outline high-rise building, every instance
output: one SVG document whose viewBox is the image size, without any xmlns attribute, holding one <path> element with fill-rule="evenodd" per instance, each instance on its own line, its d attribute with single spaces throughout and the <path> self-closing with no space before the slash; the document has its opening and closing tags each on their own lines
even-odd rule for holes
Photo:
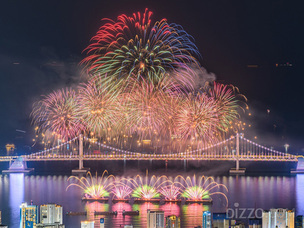
<svg viewBox="0 0 304 228">
<path fill-rule="evenodd" d="M 8 226 L 2 224 L 2 213 L 0 210 L 0 228 L 8 228 Z"/>
<path fill-rule="evenodd" d="M 264 211 L 262 214 L 262 228 L 286 228 L 286 227 L 290 228 L 294 228 L 295 221 L 294 218 L 294 211 L 289 210 L 279 208 L 281 209 L 272 209 L 269 211 Z"/>
<path fill-rule="evenodd" d="M 212 228 L 212 223 L 211 212 L 209 211 L 204 211 L 203 213 L 202 224 L 202 228 Z"/>
<path fill-rule="evenodd" d="M 234 223 L 236 224 L 231 225 L 230 228 L 245 228 L 245 224 L 244 223 L 236 222 Z"/>
<path fill-rule="evenodd" d="M 169 215 L 166 219 L 166 228 L 180 228 L 180 218 L 174 215 L 170 216 Z"/>
<path fill-rule="evenodd" d="M 300 215 L 296 217 L 296 228 L 304 228 L 304 216 L 302 215 Z"/>
<path fill-rule="evenodd" d="M 262 220 L 260 219 L 255 218 L 257 219 L 249 219 L 249 228 L 262 228 Z"/>
<path fill-rule="evenodd" d="M 270 211 L 263 211 L 262 214 L 262 227 L 265 228 L 269 228 L 271 225 L 271 216 Z"/>
<path fill-rule="evenodd" d="M 291 210 L 289 210 L 285 213 L 287 213 L 286 220 L 287 220 L 286 223 L 286 227 L 290 228 L 294 228 L 295 226 L 295 212 Z"/>
<path fill-rule="evenodd" d="M 63 210 L 62 206 L 54 204 L 48 204 L 44 205 L 41 205 L 40 208 L 40 223 L 45 224 L 53 224 L 57 223 L 58 224 L 63 224 Z"/>
<path fill-rule="evenodd" d="M 93 221 L 81 221 L 81 228 L 94 228 L 94 226 L 95 222 Z"/>
<path fill-rule="evenodd" d="M 229 228 L 229 219 L 227 218 L 227 214 L 225 213 L 213 213 L 213 217 L 212 226 L 215 228 Z"/>
<path fill-rule="evenodd" d="M 164 228 L 165 226 L 165 220 L 164 211 L 148 210 L 147 213 L 147 228 Z"/>
<path fill-rule="evenodd" d="M 38 222 L 38 206 L 34 205 L 27 205 L 27 203 L 22 203 L 20 207 L 20 228 L 35 228 Z"/>
</svg>

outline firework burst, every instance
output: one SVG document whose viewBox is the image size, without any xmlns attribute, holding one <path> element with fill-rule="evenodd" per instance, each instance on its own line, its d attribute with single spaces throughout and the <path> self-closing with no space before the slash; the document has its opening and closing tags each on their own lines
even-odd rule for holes
<svg viewBox="0 0 304 228">
<path fill-rule="evenodd" d="M 213 86 L 214 87 L 210 89 L 209 93 L 211 97 L 215 99 L 216 106 L 215 110 L 218 118 L 218 122 L 217 127 L 220 131 L 226 131 L 231 127 L 233 122 L 239 118 L 239 114 L 238 110 L 240 107 L 238 103 L 239 103 L 239 101 L 235 95 L 238 90 L 237 88 L 231 85 L 229 86 L 214 82 Z M 245 96 L 239 95 L 241 96 L 246 100 Z"/>
<path fill-rule="evenodd" d="M 168 94 L 164 92 L 162 88 L 154 86 L 144 80 L 141 82 L 136 84 L 131 94 L 121 94 L 124 98 L 123 104 L 124 104 L 126 110 L 125 123 L 127 123 L 126 127 L 126 131 L 129 131 L 129 133 L 137 133 L 143 138 L 147 136 L 150 137 L 153 135 L 162 133 L 168 125 L 169 116 L 172 115 L 172 111 L 171 106 L 167 105 L 170 100 Z"/>
<path fill-rule="evenodd" d="M 79 108 L 79 113 L 87 125 L 88 129 L 92 132 L 96 133 L 97 136 L 100 136 L 106 133 L 107 129 L 112 128 L 114 122 L 118 119 L 119 114 L 119 104 L 116 97 L 111 94 L 98 83 L 98 79 L 93 79 L 87 83 L 83 84 L 79 87 L 78 98 L 80 107 Z"/>
<path fill-rule="evenodd" d="M 83 131 L 85 130 L 85 126 L 83 123 L 81 116 L 79 112 L 79 104 L 77 100 L 76 94 L 74 90 L 68 88 L 61 90 L 55 91 L 50 94 L 46 96 L 40 101 L 34 104 L 33 110 L 31 114 L 33 118 L 33 123 L 37 126 L 37 130 L 49 135 L 49 131 L 53 135 L 55 135 L 63 139 L 69 139 L 79 135 Z"/>
<path fill-rule="evenodd" d="M 119 16 L 116 21 L 105 19 L 107 22 L 103 25 L 92 39 L 92 43 L 87 48 L 88 56 L 83 61 L 88 67 L 89 72 L 94 75 L 98 74 L 103 75 L 108 75 L 108 77 L 102 77 L 103 84 L 112 85 L 114 90 L 128 82 L 129 78 L 139 79 L 142 77 L 154 83 L 167 72 L 172 71 L 186 70 L 186 72 L 192 72 L 187 64 L 198 64 L 197 60 L 190 54 L 193 53 L 199 55 L 198 51 L 192 40 L 191 36 L 186 33 L 181 26 L 174 24 L 169 24 L 165 18 L 154 23 L 151 21 L 152 12 L 146 9 L 144 13 L 134 13 L 131 17 L 123 14 Z M 190 77 L 191 74 L 184 74 L 185 77 Z"/>
<path fill-rule="evenodd" d="M 37 129 L 46 136 L 55 135 L 65 140 L 71 139 L 81 134 L 92 137 L 94 142 L 101 140 L 104 144 L 109 142 L 112 147 L 130 151 L 149 150 L 162 153 L 188 151 L 203 148 L 217 142 L 228 134 L 238 130 L 239 109 L 240 108 L 238 91 L 235 87 L 214 83 L 209 90 L 206 85 L 197 90 L 199 84 L 201 67 L 197 60 L 194 56 L 199 56 L 198 51 L 191 38 L 179 25 L 169 23 L 164 19 L 152 23 L 152 13 L 146 9 L 143 13 L 135 13 L 131 16 L 121 15 L 115 21 L 106 19 L 106 23 L 101 27 L 86 50 L 88 55 L 83 61 L 86 66 L 90 80 L 78 87 L 77 93 L 71 89 L 61 90 L 52 93 L 34 105 L 32 116 Z M 145 146 L 143 140 L 150 141 Z"/>
<path fill-rule="evenodd" d="M 216 127 L 218 122 L 217 115 L 215 110 L 216 106 L 214 99 L 209 97 L 206 94 L 202 93 L 196 96 L 189 94 L 186 99 L 184 99 L 183 103 L 177 111 L 176 120 L 176 126 L 175 130 L 177 135 L 181 138 L 186 139 L 193 139 L 197 140 L 199 138 L 205 141 L 210 141 L 213 135 L 213 131 Z"/>
</svg>

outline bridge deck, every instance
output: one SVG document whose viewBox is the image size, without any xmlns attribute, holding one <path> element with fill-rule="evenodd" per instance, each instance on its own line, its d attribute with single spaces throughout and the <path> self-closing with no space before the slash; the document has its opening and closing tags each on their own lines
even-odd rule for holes
<svg viewBox="0 0 304 228">
<path fill-rule="evenodd" d="M 200 155 L 180 156 L 176 156 L 168 154 L 164 154 L 162 155 L 148 155 L 150 156 L 144 155 L 145 156 L 135 155 L 84 155 L 82 159 L 85 160 L 158 160 L 162 161 L 169 160 L 187 160 L 210 161 L 236 161 L 238 157 L 229 155 L 212 155 L 206 156 Z M 22 156 L 25 161 L 77 161 L 81 158 L 77 155 L 54 155 L 38 156 L 34 156 L 28 155 L 30 156 Z M 272 156 L 244 156 L 240 155 L 238 159 L 240 161 L 266 161 L 289 162 L 297 162 L 298 158 L 295 156 L 292 157 L 288 156 L 276 156 L 278 157 Z M 18 157 L 4 156 L 0 158 L 0 162 L 8 162 L 13 160 Z"/>
</svg>

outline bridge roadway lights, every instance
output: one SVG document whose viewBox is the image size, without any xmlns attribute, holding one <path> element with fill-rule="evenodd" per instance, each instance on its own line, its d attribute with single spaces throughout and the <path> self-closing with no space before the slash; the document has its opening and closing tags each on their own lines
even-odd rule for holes
<svg viewBox="0 0 304 228">
<path fill-rule="evenodd" d="M 237 168 L 232 168 L 229 170 L 229 174 L 232 175 L 245 175 L 246 169 L 247 168 L 243 168 L 235 169 Z"/>
<path fill-rule="evenodd" d="M 304 174 L 304 170 L 291 170 L 290 173 L 293 174 Z"/>
<path fill-rule="evenodd" d="M 84 168 L 82 169 L 73 169 L 72 172 L 73 175 L 83 175 L 88 174 L 86 173 L 90 171 L 90 168 Z"/>
</svg>

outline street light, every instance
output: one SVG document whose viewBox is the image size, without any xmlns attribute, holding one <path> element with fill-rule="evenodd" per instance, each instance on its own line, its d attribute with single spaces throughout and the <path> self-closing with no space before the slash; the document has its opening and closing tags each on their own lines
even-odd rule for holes
<svg viewBox="0 0 304 228">
<path fill-rule="evenodd" d="M 284 146 L 285 150 L 286 154 L 290 145 L 286 143 Z"/>
</svg>

